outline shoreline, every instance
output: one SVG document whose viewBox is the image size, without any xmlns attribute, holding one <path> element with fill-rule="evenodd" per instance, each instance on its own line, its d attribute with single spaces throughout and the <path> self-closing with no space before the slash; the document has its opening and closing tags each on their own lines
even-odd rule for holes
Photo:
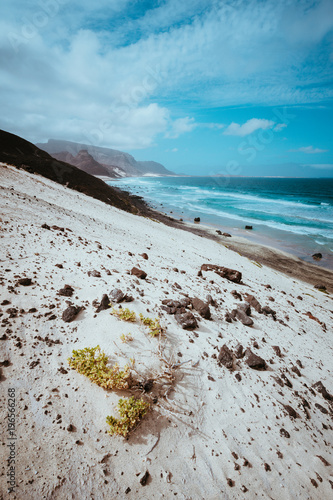
<svg viewBox="0 0 333 500">
<path fill-rule="evenodd" d="M 285 260 L 288 255 L 301 269 L 297 276 L 303 275 L 303 270 L 309 265 L 312 269 L 318 269 L 320 276 L 324 276 L 325 272 L 333 273 L 333 255 L 328 247 L 328 243 L 324 248 L 313 238 L 300 234 L 277 229 L 273 229 L 268 225 L 258 220 L 256 225 L 245 218 L 235 223 L 228 219 L 217 220 L 213 217 L 210 219 L 209 215 L 200 214 L 200 208 L 196 211 L 190 209 L 185 206 L 181 208 L 168 204 L 168 201 L 162 205 L 156 199 L 156 194 L 150 199 L 146 192 L 135 188 L 135 186 L 130 185 L 123 188 L 129 190 L 128 194 L 133 193 L 142 198 L 152 210 L 167 218 L 173 219 L 177 222 L 183 219 L 183 223 L 181 227 L 188 224 L 192 228 L 194 227 L 193 222 L 194 217 L 201 216 L 201 221 L 200 226 L 210 233 L 219 230 L 223 232 L 229 232 L 232 236 L 232 240 L 233 246 L 237 241 L 237 246 L 236 251 L 241 251 L 251 258 L 251 251 L 261 259 L 260 251 L 259 253 L 256 247 L 269 248 L 270 252 L 269 259 L 265 250 L 264 261 L 274 268 L 274 263 L 271 262 L 273 258 L 272 252 L 276 252 L 279 258 L 282 254 Z M 244 231 L 245 224 L 249 224 L 253 225 L 253 231 Z M 312 256 L 318 253 L 323 253 L 322 259 L 317 261 Z M 278 270 L 284 270 L 284 265 L 279 265 Z"/>
<path fill-rule="evenodd" d="M 199 236 L 211 239 L 223 245 L 227 248 L 249 259 L 286 275 L 314 286 L 318 284 L 326 286 L 328 292 L 333 293 L 333 271 L 302 260 L 294 255 L 272 247 L 252 242 L 246 238 L 234 236 L 228 237 L 219 236 L 213 227 L 195 223 L 182 222 L 152 208 L 147 205 L 158 221 L 163 223 L 169 226 L 191 232 Z"/>
</svg>

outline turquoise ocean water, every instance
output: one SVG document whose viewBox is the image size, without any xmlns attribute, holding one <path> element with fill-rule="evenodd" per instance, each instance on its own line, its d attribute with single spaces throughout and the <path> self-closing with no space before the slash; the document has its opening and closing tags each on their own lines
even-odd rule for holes
<svg viewBox="0 0 333 500">
<path fill-rule="evenodd" d="M 327 268 L 333 269 L 333 179 L 318 179 L 207 177 L 139 177 L 107 182 L 141 196 L 154 208 L 176 218 L 181 218 L 185 221 L 193 222 L 194 217 L 201 217 L 201 223 L 259 243 L 284 250 L 309 262 L 313 262 Z M 319 262 L 314 262 L 311 255 L 318 252 L 323 253 L 323 259 Z M 245 231 L 245 225 L 253 225 L 253 231 Z"/>
</svg>

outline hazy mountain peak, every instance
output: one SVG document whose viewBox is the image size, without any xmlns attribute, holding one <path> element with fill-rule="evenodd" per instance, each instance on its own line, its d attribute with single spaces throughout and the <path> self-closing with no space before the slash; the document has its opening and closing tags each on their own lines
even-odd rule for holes
<svg viewBox="0 0 333 500">
<path fill-rule="evenodd" d="M 126 176 L 139 176 L 151 174 L 158 175 L 174 175 L 174 173 L 166 169 L 162 164 L 152 161 L 137 161 L 133 156 L 128 153 L 108 148 L 91 145 L 77 143 L 63 140 L 49 139 L 47 143 L 41 143 L 35 144 L 41 149 L 53 156 L 68 153 L 74 157 L 85 151 L 99 164 L 104 167 L 108 171 L 110 176 L 115 177 L 114 167 L 118 167 L 124 172 Z M 93 175 L 109 175 L 108 174 L 95 174 Z M 70 162 L 70 160 L 62 160 Z"/>
</svg>

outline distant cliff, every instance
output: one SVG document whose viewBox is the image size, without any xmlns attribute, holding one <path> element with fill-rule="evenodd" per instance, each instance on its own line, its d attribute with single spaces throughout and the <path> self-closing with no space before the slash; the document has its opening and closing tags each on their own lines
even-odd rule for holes
<svg viewBox="0 0 333 500">
<path fill-rule="evenodd" d="M 134 176 L 141 176 L 150 174 L 163 176 L 176 175 L 167 169 L 161 164 L 153 161 L 138 161 L 131 155 L 127 153 L 112 149 L 84 144 L 61 140 L 49 139 L 48 143 L 39 143 L 35 145 L 45 151 L 55 158 L 60 159 L 59 154 L 65 155 L 66 153 L 70 153 L 71 157 L 76 157 L 80 152 L 84 151 L 88 154 L 99 164 L 107 170 L 108 174 L 92 174 L 95 175 L 108 175 L 111 177 Z M 115 166 L 122 170 L 115 172 Z M 72 163 L 67 158 L 67 162 Z M 78 168 L 82 168 L 77 163 Z"/>
<path fill-rule="evenodd" d="M 58 159 L 54 158 L 33 144 L 20 137 L 0 129 L 0 161 L 27 171 L 32 173 L 36 173 L 74 190 L 85 194 L 108 204 L 129 212 L 137 214 L 146 214 L 151 213 L 146 205 L 140 198 L 110 186 L 101 180 L 77 167 Z M 85 153 L 81 153 L 81 160 L 83 156 L 91 165 L 91 160 Z"/>
<path fill-rule="evenodd" d="M 118 167 L 110 166 L 112 165 L 105 166 L 99 163 L 89 154 L 87 150 L 80 150 L 78 154 L 75 156 L 68 152 L 52 153 L 51 156 L 57 160 L 64 161 L 92 175 L 97 176 L 102 176 L 116 178 L 126 177 L 127 175 L 125 171 Z"/>
</svg>

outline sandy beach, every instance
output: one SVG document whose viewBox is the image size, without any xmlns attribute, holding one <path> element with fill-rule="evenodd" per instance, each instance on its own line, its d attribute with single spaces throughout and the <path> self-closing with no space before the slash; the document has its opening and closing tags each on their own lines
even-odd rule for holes
<svg viewBox="0 0 333 500">
<path fill-rule="evenodd" d="M 188 226 L 153 212 L 140 217 L 120 210 L 43 177 L 0 164 L 1 206 L 1 333 L 0 340 L 1 388 L 1 459 L 0 498 L 33 499 L 208 499 L 331 499 L 333 491 L 332 417 L 333 413 L 332 353 L 333 285 L 332 273 L 271 249 L 220 236 L 206 228 Z M 105 390 L 69 366 L 68 360 L 74 350 L 100 345 L 112 364 L 133 366 L 130 390 Z M 116 406 L 120 398 L 143 398 L 151 408 L 127 438 L 108 435 L 107 415 L 117 416 Z M 159 316 L 163 334 L 153 338 L 139 319 L 139 313 L 154 320 Z M 131 324 L 116 317 L 107 304 L 111 301 L 115 310 L 129 308 L 137 317 Z M 15 486 L 10 494 L 9 446 L 15 451 L 11 471 Z M 97 311 L 104 294 L 109 300 Z M 324 285 L 328 291 L 318 290 L 314 285 Z"/>
</svg>

